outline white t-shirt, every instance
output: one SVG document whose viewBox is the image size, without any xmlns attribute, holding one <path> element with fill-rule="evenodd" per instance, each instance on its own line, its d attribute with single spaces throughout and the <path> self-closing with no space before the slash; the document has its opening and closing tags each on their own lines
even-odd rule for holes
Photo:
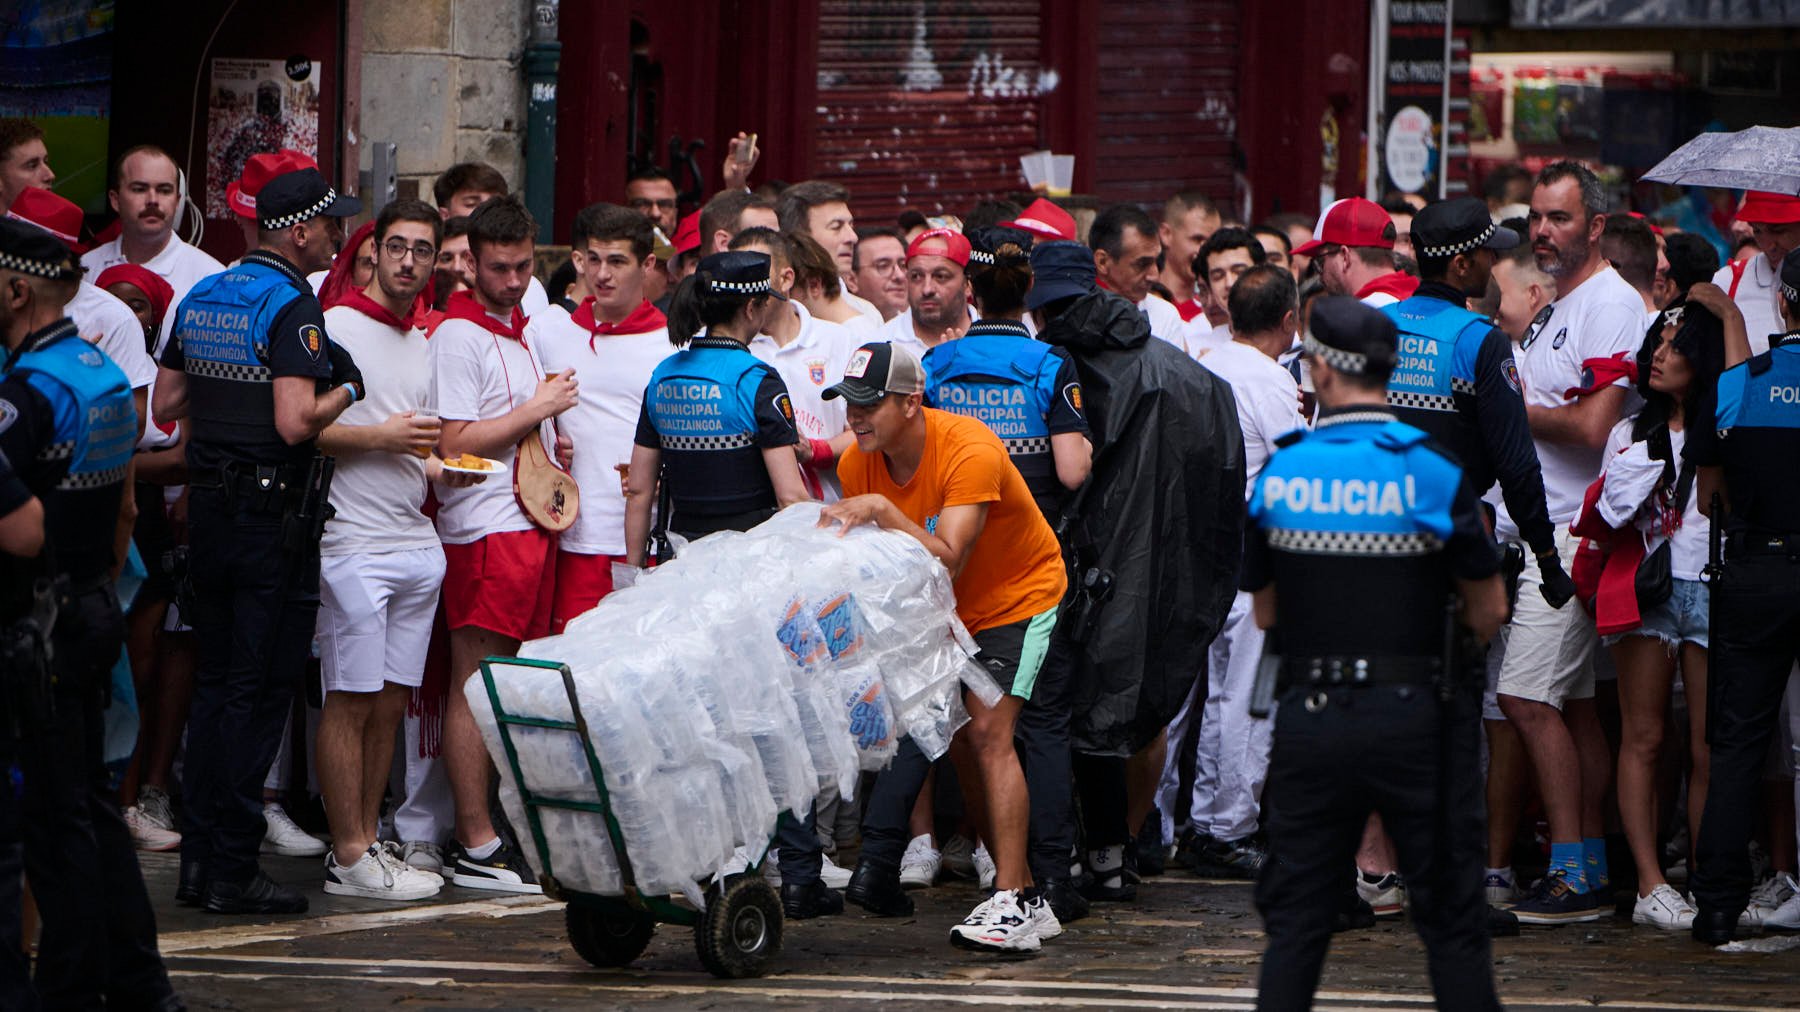
<svg viewBox="0 0 1800 1012">
<path fill-rule="evenodd" d="M 527 288 L 520 302 L 520 310 L 528 319 L 534 317 L 549 307 L 550 303 L 546 289 L 536 276 L 529 277 Z"/>
<path fill-rule="evenodd" d="M 1752 355 L 1768 351 L 1770 335 L 1785 333 L 1786 327 L 1782 322 L 1778 302 L 1778 270 L 1766 253 L 1760 253 L 1750 259 L 1746 265 L 1733 298 L 1744 318 Z M 1712 282 L 1727 293 L 1731 292 L 1733 267 L 1728 263 L 1713 276 Z"/>
<path fill-rule="evenodd" d="M 167 281 L 172 289 L 171 303 L 162 323 L 157 345 L 159 353 L 171 330 L 176 314 L 174 310 L 200 280 L 224 270 L 224 265 L 203 251 L 171 235 L 169 240 L 158 254 L 140 265 Z M 129 262 L 122 249 L 122 240 L 117 238 L 82 255 L 81 262 L 90 280 L 109 267 Z"/>
<path fill-rule="evenodd" d="M 1152 335 L 1185 352 L 1189 351 L 1185 338 L 1187 321 L 1183 320 L 1179 310 L 1171 303 L 1151 293 L 1137 304 L 1147 317 Z"/>
<path fill-rule="evenodd" d="M 1400 301 L 1398 297 L 1390 293 L 1377 291 L 1361 298 L 1361 302 L 1373 308 L 1380 309 L 1386 306 L 1395 304 Z"/>
<path fill-rule="evenodd" d="M 877 317 L 873 319 L 865 314 L 860 313 L 838 325 L 850 332 L 858 345 L 882 340 L 880 333 L 884 322 Z"/>
<path fill-rule="evenodd" d="M 575 523 L 561 534 L 560 549 L 582 555 L 625 555 L 624 525 L 626 506 L 615 465 L 629 463 L 644 395 L 655 367 L 674 351 L 665 326 L 645 333 L 593 335 L 575 323 L 567 311 L 553 306 L 527 324 L 526 343 L 537 351 L 544 369 L 551 375 L 573 367 L 579 387 L 579 403 L 555 419 L 558 431 L 573 443 L 572 473 L 581 492 L 581 506 Z"/>
<path fill-rule="evenodd" d="M 82 281 L 74 298 L 67 304 L 65 311 L 75 324 L 82 338 L 97 346 L 122 369 L 133 389 L 147 388 L 156 376 L 156 366 L 145 346 L 145 328 L 126 303 L 87 281 Z M 176 315 L 172 305 L 166 316 L 171 319 Z"/>
<path fill-rule="evenodd" d="M 1633 418 L 1625 418 L 1610 432 L 1605 452 L 1605 483 L 1596 510 L 1609 525 L 1620 529 L 1628 522 L 1646 536 L 1646 550 L 1654 551 L 1664 539 L 1654 509 L 1645 507 L 1665 469 L 1665 463 L 1648 457 L 1648 442 L 1632 443 Z M 1671 540 L 1671 573 L 1675 579 L 1698 580 L 1709 559 L 1709 522 L 1699 511 L 1698 486 L 1690 487 L 1681 522 Z M 1686 432 L 1670 431 L 1672 458 L 1678 476 Z"/>
<path fill-rule="evenodd" d="M 499 337 L 473 321 L 451 318 L 440 323 L 429 342 L 432 398 L 443 421 L 476 421 L 496 419 L 529 401 L 543 375 L 536 356 L 521 342 Z M 515 499 L 510 473 L 467 488 L 453 488 L 439 483 L 435 488 L 441 506 L 436 518 L 441 539 L 448 544 L 467 544 L 493 533 L 530 529 L 534 525 Z M 516 446 L 506 446 L 494 456 L 510 468 L 516 466 Z"/>
<path fill-rule="evenodd" d="M 929 348 L 915 333 L 910 307 L 883 324 L 874 340 L 891 343 L 909 351 L 915 359 L 922 360 Z M 968 309 L 971 325 L 977 320 L 974 310 L 971 305 Z"/>
<path fill-rule="evenodd" d="M 1644 337 L 1642 300 L 1638 292 L 1607 265 L 1553 305 L 1550 318 L 1515 355 L 1527 404 L 1556 409 L 1571 403 L 1563 391 L 1583 385 L 1582 364 L 1587 359 L 1611 358 L 1621 352 L 1634 356 Z M 1542 472 L 1549 518 L 1554 525 L 1567 525 L 1576 515 L 1586 490 L 1601 471 L 1604 451 L 1535 439 Z M 1503 512 L 1500 534 L 1516 538 L 1517 528 Z M 1614 385 L 1630 389 L 1629 381 L 1621 378 Z"/>
<path fill-rule="evenodd" d="M 878 328 L 887 322 L 877 307 L 871 302 L 849 291 L 847 285 L 841 289 L 841 297 L 856 309 L 858 313 L 867 318 L 872 326 Z"/>
<path fill-rule="evenodd" d="M 1233 339 L 1228 325 L 1213 326 L 1204 314 L 1185 322 L 1185 350 L 1193 357 L 1199 359 L 1222 347 L 1231 344 Z"/>
<path fill-rule="evenodd" d="M 813 317 L 797 300 L 787 303 L 802 321 L 799 335 L 783 348 L 773 338 L 758 334 L 747 347 L 759 359 L 775 368 L 787 387 L 798 432 L 803 439 L 829 439 L 841 433 L 847 425 L 845 402 L 841 399 L 823 400 L 823 391 L 842 380 L 850 355 L 865 341 L 848 327 Z M 826 502 L 834 502 L 841 498 L 841 488 L 832 467 L 817 472 Z"/>
<path fill-rule="evenodd" d="M 336 514 L 325 526 L 320 550 L 322 555 L 374 554 L 438 547 L 439 541 L 430 519 L 422 512 L 426 494 L 425 459 L 408 454 L 371 451 L 338 456 L 329 498 Z M 326 328 L 331 341 L 349 352 L 365 375 L 377 378 L 368 385 L 368 395 L 345 410 L 334 424 L 349 426 L 379 425 L 394 414 L 426 408 L 430 394 L 431 376 L 427 339 L 419 328 L 403 330 L 379 321 L 350 306 L 338 306 L 324 312 Z"/>
<path fill-rule="evenodd" d="M 1300 414 L 1297 384 L 1289 372 L 1253 346 L 1242 342 L 1231 341 L 1200 358 L 1201 364 L 1229 383 L 1232 389 L 1244 442 L 1247 499 L 1256 479 L 1276 447 L 1276 438 L 1304 426 L 1305 422 Z"/>
</svg>

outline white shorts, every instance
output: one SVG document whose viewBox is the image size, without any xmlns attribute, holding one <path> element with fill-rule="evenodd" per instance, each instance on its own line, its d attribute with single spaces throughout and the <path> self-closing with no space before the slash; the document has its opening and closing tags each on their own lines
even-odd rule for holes
<svg viewBox="0 0 1800 1012">
<path fill-rule="evenodd" d="M 1519 581 L 1519 590 L 1505 646 L 1505 656 L 1496 682 L 1497 693 L 1546 703 L 1560 709 L 1566 699 L 1591 699 L 1595 693 L 1594 657 L 1599 643 L 1593 619 L 1574 599 L 1553 610 L 1541 594 L 1541 576 L 1535 561 L 1527 550 L 1527 562 Z M 1557 548 L 1566 568 L 1580 540 L 1563 527 L 1558 533 Z"/>
<path fill-rule="evenodd" d="M 385 553 L 326 556 L 321 560 L 320 601 L 317 629 L 322 680 L 325 691 L 376 692 L 387 682 L 414 687 L 420 685 L 446 566 L 442 548 L 432 547 Z"/>
</svg>

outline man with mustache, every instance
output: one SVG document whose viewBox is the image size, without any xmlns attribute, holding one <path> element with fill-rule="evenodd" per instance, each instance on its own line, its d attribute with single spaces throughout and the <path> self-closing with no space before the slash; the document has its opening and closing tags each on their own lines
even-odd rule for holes
<svg viewBox="0 0 1800 1012">
<path fill-rule="evenodd" d="M 127 150 L 115 163 L 112 186 L 108 192 L 109 204 L 120 215 L 120 236 L 87 252 L 80 260 L 90 278 L 119 263 L 142 265 L 168 282 L 174 291 L 170 306 L 177 306 L 199 280 L 225 270 L 221 262 L 175 235 L 175 225 L 184 198 L 179 169 L 173 158 L 157 146 L 141 145 Z M 171 313 L 163 331 L 165 338 L 175 316 Z"/>
</svg>

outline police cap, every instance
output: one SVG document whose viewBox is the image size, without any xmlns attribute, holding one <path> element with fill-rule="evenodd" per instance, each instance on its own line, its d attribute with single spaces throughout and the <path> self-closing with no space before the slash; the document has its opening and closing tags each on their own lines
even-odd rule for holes
<svg viewBox="0 0 1800 1012">
<path fill-rule="evenodd" d="M 1783 297 L 1791 304 L 1800 304 L 1800 248 L 1788 253 L 1783 260 L 1780 272 L 1780 279 Z"/>
<path fill-rule="evenodd" d="M 1384 377 L 1391 373 L 1397 354 L 1397 329 L 1392 319 L 1384 313 L 1348 296 L 1326 296 L 1315 301 L 1310 314 L 1309 330 L 1303 342 L 1304 351 L 1342 373 L 1361 376 Z"/>
<path fill-rule="evenodd" d="M 16 218 L 0 218 L 0 268 L 51 280 L 76 280 L 82 276 L 80 265 L 68 246 L 46 230 Z"/>
<path fill-rule="evenodd" d="M 1026 308 L 1034 310 L 1064 297 L 1083 295 L 1095 290 L 1096 273 L 1092 250 L 1083 243 L 1069 240 L 1038 242 L 1031 251 L 1031 263 L 1034 279 L 1026 298 Z"/>
<path fill-rule="evenodd" d="M 707 294 L 735 295 L 746 298 L 768 295 L 778 298 L 786 298 L 773 290 L 770 282 L 772 258 L 766 253 L 748 250 L 739 250 L 712 254 L 699 261 L 696 271 Z"/>
<path fill-rule="evenodd" d="M 1016 245 L 1028 255 L 1033 246 L 1033 235 L 1025 230 L 997 224 L 981 226 L 968 230 L 965 234 L 971 248 L 968 256 L 970 263 L 988 267 L 994 264 L 998 248 L 1009 243 Z"/>
<path fill-rule="evenodd" d="M 322 216 L 341 218 L 353 216 L 361 210 L 360 199 L 338 194 L 316 167 L 303 167 L 277 175 L 268 181 L 256 196 L 256 210 L 260 228 L 267 230 L 279 230 Z"/>
<path fill-rule="evenodd" d="M 1419 210 L 1412 220 L 1411 235 L 1415 251 L 1420 258 L 1446 259 L 1482 248 L 1499 251 L 1515 248 L 1520 241 L 1517 233 L 1493 223 L 1485 201 L 1474 197 L 1461 197 L 1432 203 Z"/>
</svg>

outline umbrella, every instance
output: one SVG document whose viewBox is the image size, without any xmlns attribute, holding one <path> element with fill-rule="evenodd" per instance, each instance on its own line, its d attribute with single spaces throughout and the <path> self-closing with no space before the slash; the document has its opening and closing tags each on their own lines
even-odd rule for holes
<svg viewBox="0 0 1800 1012">
<path fill-rule="evenodd" d="M 1780 128 L 1756 126 L 1741 131 L 1704 133 L 1693 138 L 1668 156 L 1642 177 L 1644 181 L 1765 191 L 1800 196 L 1800 128 Z"/>
</svg>

